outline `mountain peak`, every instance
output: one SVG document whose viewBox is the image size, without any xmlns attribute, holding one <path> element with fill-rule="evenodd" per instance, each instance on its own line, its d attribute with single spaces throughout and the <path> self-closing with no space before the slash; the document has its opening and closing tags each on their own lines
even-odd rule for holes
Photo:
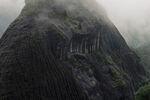
<svg viewBox="0 0 150 100">
<path fill-rule="evenodd" d="M 134 52 L 130 50 L 125 41 L 115 26 L 107 17 L 103 9 L 92 5 L 97 5 L 94 1 L 86 0 L 87 2 L 76 0 L 77 1 L 69 0 L 32 0 L 28 1 L 26 0 L 26 5 L 21 14 L 9 27 L 3 36 L 0 41 L 0 63 L 1 79 L 0 84 L 3 86 L 0 90 L 0 98 L 4 98 L 6 100 L 39 100 L 37 99 L 48 100 L 50 99 L 55 100 L 134 100 L 134 92 L 140 85 L 145 76 L 145 72 L 143 68 L 139 63 L 139 59 Z M 91 7 L 87 6 L 91 5 Z"/>
</svg>

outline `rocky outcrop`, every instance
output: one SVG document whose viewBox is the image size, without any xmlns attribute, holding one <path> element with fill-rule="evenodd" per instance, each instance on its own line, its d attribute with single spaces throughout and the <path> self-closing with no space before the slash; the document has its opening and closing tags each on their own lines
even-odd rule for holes
<svg viewBox="0 0 150 100">
<path fill-rule="evenodd" d="M 57 0 L 27 0 L 26 5 L 21 14 L 9 27 L 3 36 L 0 41 L 0 98 L 3 100 L 69 100 L 134 100 L 134 92 L 140 85 L 145 76 L 145 72 L 143 68 L 139 63 L 139 58 L 129 48 L 117 29 L 107 17 L 102 8 L 99 8 L 100 13 L 97 10 L 95 1 L 87 1 L 85 2 L 81 0 L 74 1 L 68 0 L 61 1 Z M 90 3 L 93 7 L 89 8 L 87 7 Z"/>
</svg>

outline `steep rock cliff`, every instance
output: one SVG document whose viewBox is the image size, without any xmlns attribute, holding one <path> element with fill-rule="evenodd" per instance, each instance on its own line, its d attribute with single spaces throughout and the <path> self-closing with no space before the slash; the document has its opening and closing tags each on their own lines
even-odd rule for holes
<svg viewBox="0 0 150 100">
<path fill-rule="evenodd" d="M 26 0 L 26 5 L 19 16 L 9 27 L 3 36 L 0 41 L 0 98 L 3 100 L 134 100 L 134 92 L 140 85 L 145 76 L 145 72 L 143 68 L 139 63 L 139 58 L 131 51 L 115 26 L 111 23 L 102 7 L 98 7 L 96 1 L 84 0 L 75 0 L 77 1 L 69 0 Z"/>
<path fill-rule="evenodd" d="M 150 47 L 148 46 L 150 46 L 149 42 L 148 44 L 142 45 L 141 47 L 134 49 L 134 50 L 141 59 L 141 63 L 144 67 L 146 71 L 147 71 L 149 76 L 150 76 Z"/>
</svg>

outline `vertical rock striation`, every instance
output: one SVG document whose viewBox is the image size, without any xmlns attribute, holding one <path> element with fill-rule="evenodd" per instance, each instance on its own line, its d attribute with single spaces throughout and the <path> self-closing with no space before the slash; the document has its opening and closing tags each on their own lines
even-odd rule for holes
<svg viewBox="0 0 150 100">
<path fill-rule="evenodd" d="M 107 17 L 104 10 L 101 7 L 97 12 L 97 6 L 95 1 L 71 0 L 26 0 L 26 5 L 19 16 L 9 27 L 3 36 L 0 40 L 0 99 L 5 100 L 134 100 L 134 92 L 141 84 L 145 77 L 145 72 L 143 68 L 139 63 L 139 58 L 129 48 L 117 29 Z M 93 7 L 88 8 L 88 4 Z"/>
</svg>

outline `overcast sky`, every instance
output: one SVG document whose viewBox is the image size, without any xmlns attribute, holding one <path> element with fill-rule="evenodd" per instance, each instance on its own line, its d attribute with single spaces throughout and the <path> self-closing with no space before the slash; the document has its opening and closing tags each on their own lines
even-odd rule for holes
<svg viewBox="0 0 150 100">
<path fill-rule="evenodd" d="M 96 0 L 98 1 L 103 5 L 107 12 L 109 17 L 117 27 L 125 38 L 127 42 L 132 45 L 133 42 L 135 42 L 139 41 L 138 45 L 136 42 L 137 47 L 144 43 L 149 42 L 150 42 L 150 8 L 150 0 Z"/>
<path fill-rule="evenodd" d="M 18 16 L 21 10 L 24 5 L 24 0 L 0 0 L 0 36 L 1 36 L 10 23 Z"/>
<path fill-rule="evenodd" d="M 149 36 L 150 28 L 150 0 L 97 0 L 106 10 L 109 17 L 117 27 L 122 34 L 126 39 L 128 41 L 129 38 L 135 36 L 135 34 L 141 38 L 142 37 L 142 41 L 143 40 L 146 38 L 141 36 L 142 35 L 146 35 L 145 34 Z M 0 0 L 0 34 L 4 33 L 3 32 L 13 20 L 17 17 L 21 10 L 24 5 L 24 0 Z M 132 32 L 131 30 L 132 28 Z"/>
</svg>

